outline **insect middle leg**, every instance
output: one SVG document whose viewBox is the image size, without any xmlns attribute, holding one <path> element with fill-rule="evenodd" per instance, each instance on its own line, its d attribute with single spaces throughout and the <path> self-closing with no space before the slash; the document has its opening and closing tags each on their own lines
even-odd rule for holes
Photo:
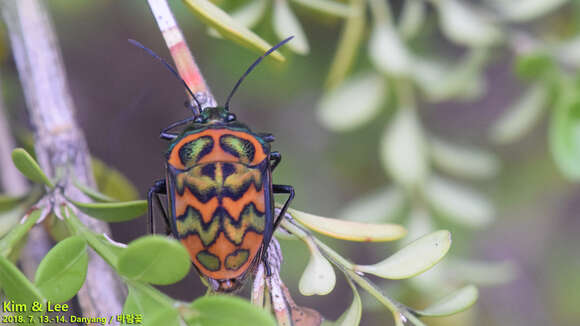
<svg viewBox="0 0 580 326">
<path fill-rule="evenodd" d="M 289 205 L 293 199 L 295 194 L 293 186 L 287 185 L 283 185 L 273 184 L 273 194 L 289 194 L 289 196 L 281 209 L 279 214 L 274 223 L 271 234 L 265 235 L 263 252 L 262 256 L 262 260 L 266 269 L 266 273 L 269 277 L 271 275 L 271 271 L 267 259 L 268 258 L 267 251 L 271 238 L 273 234 L 284 217 Z"/>
<path fill-rule="evenodd" d="M 159 195 L 167 193 L 166 181 L 162 179 L 156 181 L 153 186 L 149 189 L 148 194 L 148 230 L 150 234 L 155 234 L 155 226 L 153 214 L 153 198 L 155 200 L 159 209 L 162 213 L 166 226 L 166 233 L 169 234 L 171 229 L 169 219 L 160 199 Z"/>
</svg>

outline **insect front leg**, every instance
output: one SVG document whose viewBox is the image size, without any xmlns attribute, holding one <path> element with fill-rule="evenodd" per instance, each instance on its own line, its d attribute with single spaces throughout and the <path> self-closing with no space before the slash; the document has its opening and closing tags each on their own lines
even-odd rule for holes
<svg viewBox="0 0 580 326">
<path fill-rule="evenodd" d="M 275 151 L 270 153 L 271 167 L 271 171 L 275 171 L 274 170 L 280 162 L 281 160 L 281 155 L 279 152 Z"/>
<path fill-rule="evenodd" d="M 166 181 L 163 179 L 156 181 L 153 186 L 149 189 L 148 194 L 148 230 L 150 234 L 155 234 L 155 226 L 153 214 L 153 198 L 155 198 L 157 205 L 162 213 L 164 220 L 166 224 L 166 231 L 168 235 L 171 229 L 168 217 L 166 212 L 159 197 L 159 195 L 167 193 Z"/>
</svg>

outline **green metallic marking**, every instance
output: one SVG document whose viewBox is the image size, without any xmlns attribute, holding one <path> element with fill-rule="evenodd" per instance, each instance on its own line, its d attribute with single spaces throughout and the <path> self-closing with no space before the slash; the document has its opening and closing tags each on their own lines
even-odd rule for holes
<svg viewBox="0 0 580 326">
<path fill-rule="evenodd" d="M 236 270 L 238 269 L 245 264 L 248 259 L 249 255 L 249 251 L 246 249 L 239 249 L 237 250 L 226 257 L 225 264 L 226 269 L 231 270 Z"/>
<path fill-rule="evenodd" d="M 202 218 L 200 214 L 194 209 L 192 207 L 188 207 L 186 211 L 185 217 L 179 217 L 176 221 L 176 228 L 180 239 L 181 238 L 185 238 L 189 234 L 197 234 L 200 238 L 205 247 L 212 243 L 217 237 L 219 230 L 220 223 L 219 219 L 212 219 L 208 226 L 204 227 L 202 224 Z"/>
<path fill-rule="evenodd" d="M 255 153 L 255 148 L 253 144 L 249 141 L 232 135 L 224 135 L 220 137 L 220 146 L 227 152 L 239 157 L 241 163 L 247 164 L 253 161 Z"/>
<path fill-rule="evenodd" d="M 200 251 L 196 256 L 197 259 L 202 266 L 211 271 L 216 271 L 220 269 L 220 262 L 218 257 L 204 250 L 205 251 Z"/>
<path fill-rule="evenodd" d="M 179 156 L 181 163 L 185 166 L 191 166 L 198 162 L 201 158 L 210 152 L 213 146 L 213 141 L 212 137 L 208 136 L 204 136 L 199 138 L 185 144 L 179 148 Z"/>
<path fill-rule="evenodd" d="M 225 219 L 223 223 L 225 235 L 235 244 L 240 246 L 245 236 L 246 231 L 250 229 L 255 232 L 259 234 L 263 233 L 265 226 L 265 220 L 264 216 L 265 214 L 258 211 L 253 204 L 248 204 L 243 210 L 240 215 L 241 215 L 237 223 L 235 223 L 239 225 L 234 225 L 235 222 L 230 219 Z"/>
</svg>

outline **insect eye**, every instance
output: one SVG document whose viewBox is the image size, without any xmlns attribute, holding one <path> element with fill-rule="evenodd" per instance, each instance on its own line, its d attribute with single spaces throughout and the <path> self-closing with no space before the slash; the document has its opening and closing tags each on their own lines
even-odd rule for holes
<svg viewBox="0 0 580 326">
<path fill-rule="evenodd" d="M 236 115 L 232 113 L 228 113 L 226 117 L 226 121 L 229 122 L 235 121 L 236 119 Z"/>
</svg>

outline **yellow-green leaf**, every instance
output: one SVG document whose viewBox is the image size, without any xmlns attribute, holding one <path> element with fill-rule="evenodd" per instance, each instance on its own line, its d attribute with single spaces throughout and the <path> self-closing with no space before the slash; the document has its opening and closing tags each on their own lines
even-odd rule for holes
<svg viewBox="0 0 580 326">
<path fill-rule="evenodd" d="M 475 47 L 489 46 L 501 40 L 502 35 L 498 27 L 477 11 L 469 7 L 465 2 L 457 0 L 443 0 L 435 2 L 440 15 L 440 22 L 443 33 L 452 41 L 463 45 Z"/>
<path fill-rule="evenodd" d="M 411 58 L 406 46 L 399 36 L 397 31 L 392 25 L 385 22 L 376 24 L 372 31 L 369 42 L 369 56 L 373 64 L 381 71 L 387 74 L 399 77 L 408 75 L 411 68 Z"/>
<path fill-rule="evenodd" d="M 25 198 L 24 196 L 12 197 L 13 196 L 0 195 L 0 212 L 8 211 L 13 209 L 19 205 L 23 200 Z"/>
<path fill-rule="evenodd" d="M 334 131 L 348 131 L 359 127 L 369 122 L 379 114 L 387 96 L 386 82 L 384 77 L 374 72 L 367 73 L 358 75 L 347 80 L 338 87 L 327 92 L 320 101 L 317 112 L 318 120 L 327 128 Z"/>
<path fill-rule="evenodd" d="M 451 235 L 449 231 L 445 230 L 440 230 L 419 238 L 384 260 L 374 265 L 359 265 L 355 266 L 356 270 L 361 272 L 368 273 L 384 278 L 393 279 L 402 279 L 411 277 L 419 274 L 429 269 L 441 260 L 448 251 L 451 245 Z"/>
<path fill-rule="evenodd" d="M 358 326 L 360 323 L 362 312 L 362 302 L 359 294 L 355 286 L 347 275 L 347 280 L 352 290 L 353 294 L 353 301 L 349 307 L 339 318 L 333 325 L 336 326 Z"/>
<path fill-rule="evenodd" d="M 222 36 L 250 49 L 263 53 L 270 49 L 272 46 L 267 42 L 235 20 L 225 12 L 214 4 L 207 0 L 183 0 L 193 12 L 203 21 L 217 30 Z M 274 52 L 269 56 L 283 63 L 285 59 L 282 55 L 277 52 Z"/>
<path fill-rule="evenodd" d="M 17 169 L 25 176 L 32 181 L 38 183 L 44 184 L 49 187 L 54 187 L 53 183 L 50 180 L 42 170 L 38 164 L 30 154 L 21 148 L 15 148 L 12 153 L 12 159 Z"/>
<path fill-rule="evenodd" d="M 453 292 L 427 308 L 423 310 L 415 311 L 421 316 L 431 316 L 435 317 L 446 316 L 454 314 L 465 310 L 472 306 L 476 301 L 478 297 L 478 291 L 476 287 L 472 285 L 469 285 Z"/>
<path fill-rule="evenodd" d="M 376 224 L 348 221 L 335 219 L 318 216 L 293 209 L 288 209 L 289 213 L 297 220 L 304 225 L 313 230 L 331 237 L 352 241 L 382 242 L 383 241 L 393 241 L 405 236 L 406 232 L 405 228 L 396 224 Z"/>
<path fill-rule="evenodd" d="M 324 13 L 340 17 L 348 17 L 354 14 L 352 9 L 346 4 L 331 0 L 292 0 L 299 4 L 322 13 Z"/>
<path fill-rule="evenodd" d="M 494 177 L 499 171 L 500 166 L 499 159 L 491 153 L 475 147 L 458 145 L 434 137 L 430 137 L 430 143 L 431 155 L 434 163 L 444 171 L 459 177 L 463 177 L 481 179 Z"/>
<path fill-rule="evenodd" d="M 84 213 L 92 217 L 108 222 L 119 222 L 131 220 L 144 214 L 147 210 L 147 201 L 141 200 L 122 202 L 92 203 L 85 203 L 69 200 L 77 208 Z"/>
<path fill-rule="evenodd" d="M 294 35 L 294 38 L 291 42 L 287 44 L 288 48 L 298 54 L 304 55 L 309 53 L 309 48 L 308 41 L 301 24 L 292 11 L 287 2 L 287 0 L 274 0 L 273 23 L 274 31 L 280 40 L 282 40 Z"/>
<path fill-rule="evenodd" d="M 322 255 L 315 244 L 309 238 L 305 238 L 304 240 L 308 246 L 311 255 L 308 263 L 299 282 L 299 289 L 300 293 L 307 296 L 314 295 L 326 295 L 332 291 L 336 282 L 336 276 L 333 268 L 329 261 Z"/>
</svg>

